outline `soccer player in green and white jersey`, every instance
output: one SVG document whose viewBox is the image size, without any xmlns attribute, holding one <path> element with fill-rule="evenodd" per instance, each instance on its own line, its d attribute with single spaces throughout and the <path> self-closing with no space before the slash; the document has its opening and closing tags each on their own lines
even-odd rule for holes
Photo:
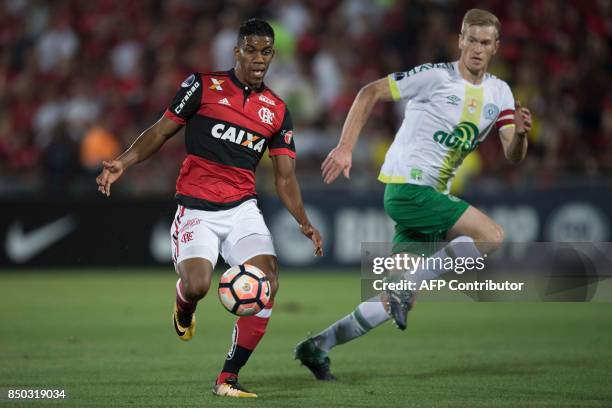
<svg viewBox="0 0 612 408">
<path fill-rule="evenodd" d="M 387 153 L 378 179 L 385 184 L 384 203 L 385 211 L 396 222 L 396 233 L 393 239 L 394 244 L 449 242 L 447 246 L 430 256 L 435 257 L 480 257 L 493 251 L 502 243 L 504 235 L 502 228 L 486 215 L 466 202 L 448 194 L 452 178 L 465 157 L 483 141 L 493 128 L 497 129 L 506 158 L 516 164 L 525 157 L 527 149 L 527 134 L 531 127 L 530 111 L 515 103 L 511 90 L 505 82 L 486 72 L 489 62 L 499 48 L 500 22 L 496 16 L 484 10 L 472 9 L 465 14 L 458 43 L 461 53 L 459 61 L 437 64 L 424 64 L 406 72 L 395 73 L 367 85 L 360 90 L 347 116 L 338 145 L 329 154 L 322 166 L 324 182 L 330 184 L 342 173 L 348 179 L 351 166 L 352 151 L 374 105 L 379 101 L 408 100 L 404 119 Z M 413 303 L 412 292 L 387 290 L 380 295 L 362 303 L 350 314 L 339 320 L 317 335 L 296 345 L 296 357 L 320 380 L 335 379 L 329 369 L 328 353 L 331 348 L 362 335 L 392 318 L 400 329 L 405 330 L 407 315 Z M 446 271 L 420 270 L 421 279 L 430 279 Z"/>
</svg>

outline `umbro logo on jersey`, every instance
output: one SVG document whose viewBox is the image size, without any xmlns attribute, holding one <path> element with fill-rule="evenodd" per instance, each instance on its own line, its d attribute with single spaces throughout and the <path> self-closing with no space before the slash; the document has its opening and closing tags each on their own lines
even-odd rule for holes
<svg viewBox="0 0 612 408">
<path fill-rule="evenodd" d="M 225 82 L 224 80 L 219 80 L 215 78 L 210 78 L 212 83 L 212 85 L 208 88 L 212 90 L 222 91 L 223 89 L 221 86 L 221 84 Z"/>
<path fill-rule="evenodd" d="M 259 101 L 263 102 L 270 105 L 274 106 L 277 104 L 274 101 L 267 97 L 263 95 L 260 95 L 259 97 Z"/>
<path fill-rule="evenodd" d="M 231 106 L 231 105 L 228 99 L 227 98 L 223 98 L 219 100 L 218 103 L 224 105 Z"/>
<path fill-rule="evenodd" d="M 211 132 L 212 136 L 221 140 L 224 140 L 243 146 L 261 153 L 263 150 L 266 140 L 264 137 L 247 132 L 245 130 L 236 128 L 222 123 L 218 123 L 212 127 Z"/>
<path fill-rule="evenodd" d="M 274 114 L 270 109 L 263 107 L 259 109 L 258 113 L 259 117 L 263 123 L 271 125 L 273 124 L 272 122 L 274 118 Z"/>
<path fill-rule="evenodd" d="M 447 96 L 447 103 L 453 105 L 457 106 L 459 103 L 461 99 L 458 96 L 454 95 L 449 95 L 451 96 Z"/>
</svg>

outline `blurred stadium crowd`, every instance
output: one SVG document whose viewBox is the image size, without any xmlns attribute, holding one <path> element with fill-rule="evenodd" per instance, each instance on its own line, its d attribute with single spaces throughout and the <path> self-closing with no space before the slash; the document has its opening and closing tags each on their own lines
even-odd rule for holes
<svg viewBox="0 0 612 408">
<path fill-rule="evenodd" d="M 541 187 L 576 182 L 609 183 L 612 178 L 612 99 L 611 80 L 612 2 L 605 0 L 493 0 L 487 1 L 331 0 L 243 0 L 229 1 L 167 0 L 98 0 L 0 0 L 0 195 L 29 194 L 93 194 L 100 160 L 115 157 L 145 128 L 158 119 L 183 79 L 193 71 L 224 70 L 233 67 L 232 51 L 240 22 L 249 17 L 262 17 L 274 24 L 277 54 L 265 83 L 288 102 L 295 122 L 299 175 L 304 185 L 320 185 L 319 166 L 328 151 L 337 141 L 344 118 L 357 91 L 364 84 L 395 71 L 406 70 L 420 63 L 447 61 L 457 58 L 457 36 L 464 11 L 476 5 L 496 13 L 502 21 L 502 46 L 490 71 L 510 83 L 516 98 L 532 109 L 535 120 L 527 162 L 516 168 L 505 164 L 499 142 L 494 135 L 465 161 L 456 189 L 475 188 L 495 188 L 526 185 Z M 365 131 L 354 159 L 352 186 L 371 187 L 404 110 L 401 104 L 379 104 Z M 171 193 L 184 151 L 180 135 L 167 144 L 156 158 L 131 171 L 116 188 L 124 194 Z M 270 163 L 262 163 L 264 177 Z"/>
</svg>

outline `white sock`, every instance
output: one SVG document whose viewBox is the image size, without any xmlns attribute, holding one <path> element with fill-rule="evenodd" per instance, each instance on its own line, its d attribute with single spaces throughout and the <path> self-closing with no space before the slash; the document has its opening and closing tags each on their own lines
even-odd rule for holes
<svg viewBox="0 0 612 408">
<path fill-rule="evenodd" d="M 321 349 L 326 352 L 337 345 L 345 343 L 359 337 L 390 319 L 381 302 L 379 297 L 375 296 L 367 301 L 360 303 L 352 313 L 337 321 L 324 330 L 316 336 L 314 338 L 316 345 Z"/>
<path fill-rule="evenodd" d="M 345 343 L 361 336 L 390 319 L 378 296 L 376 296 L 360 304 L 353 312 L 334 323 L 314 337 L 317 347 L 327 352 L 337 345 Z M 476 258 L 481 256 L 472 238 L 465 236 L 460 236 L 453 240 L 445 247 L 430 257 L 440 259 L 466 257 Z M 433 279 L 449 271 L 443 268 L 437 268 L 435 264 L 432 268 L 418 268 L 414 275 L 406 274 L 406 278 L 415 281 L 415 277 L 419 281 Z"/>
<path fill-rule="evenodd" d="M 415 273 L 405 272 L 403 277 L 417 283 L 417 288 L 422 281 L 431 280 L 453 270 L 444 268 L 444 259 L 449 258 L 475 258 L 483 256 L 477 248 L 473 239 L 468 236 L 459 236 L 451 241 L 447 246 L 430 256 L 430 258 L 443 260 L 440 262 L 430 262 L 429 268 L 422 266 L 417 269 Z"/>
</svg>

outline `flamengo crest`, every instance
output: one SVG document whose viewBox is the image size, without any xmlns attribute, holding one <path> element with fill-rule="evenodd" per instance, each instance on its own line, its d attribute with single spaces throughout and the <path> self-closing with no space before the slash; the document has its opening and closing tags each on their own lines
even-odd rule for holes
<svg viewBox="0 0 612 408">
<path fill-rule="evenodd" d="M 265 107 L 263 107 L 259 109 L 258 113 L 259 117 L 263 123 L 271 125 L 274 118 L 274 113 L 269 109 Z"/>
</svg>

